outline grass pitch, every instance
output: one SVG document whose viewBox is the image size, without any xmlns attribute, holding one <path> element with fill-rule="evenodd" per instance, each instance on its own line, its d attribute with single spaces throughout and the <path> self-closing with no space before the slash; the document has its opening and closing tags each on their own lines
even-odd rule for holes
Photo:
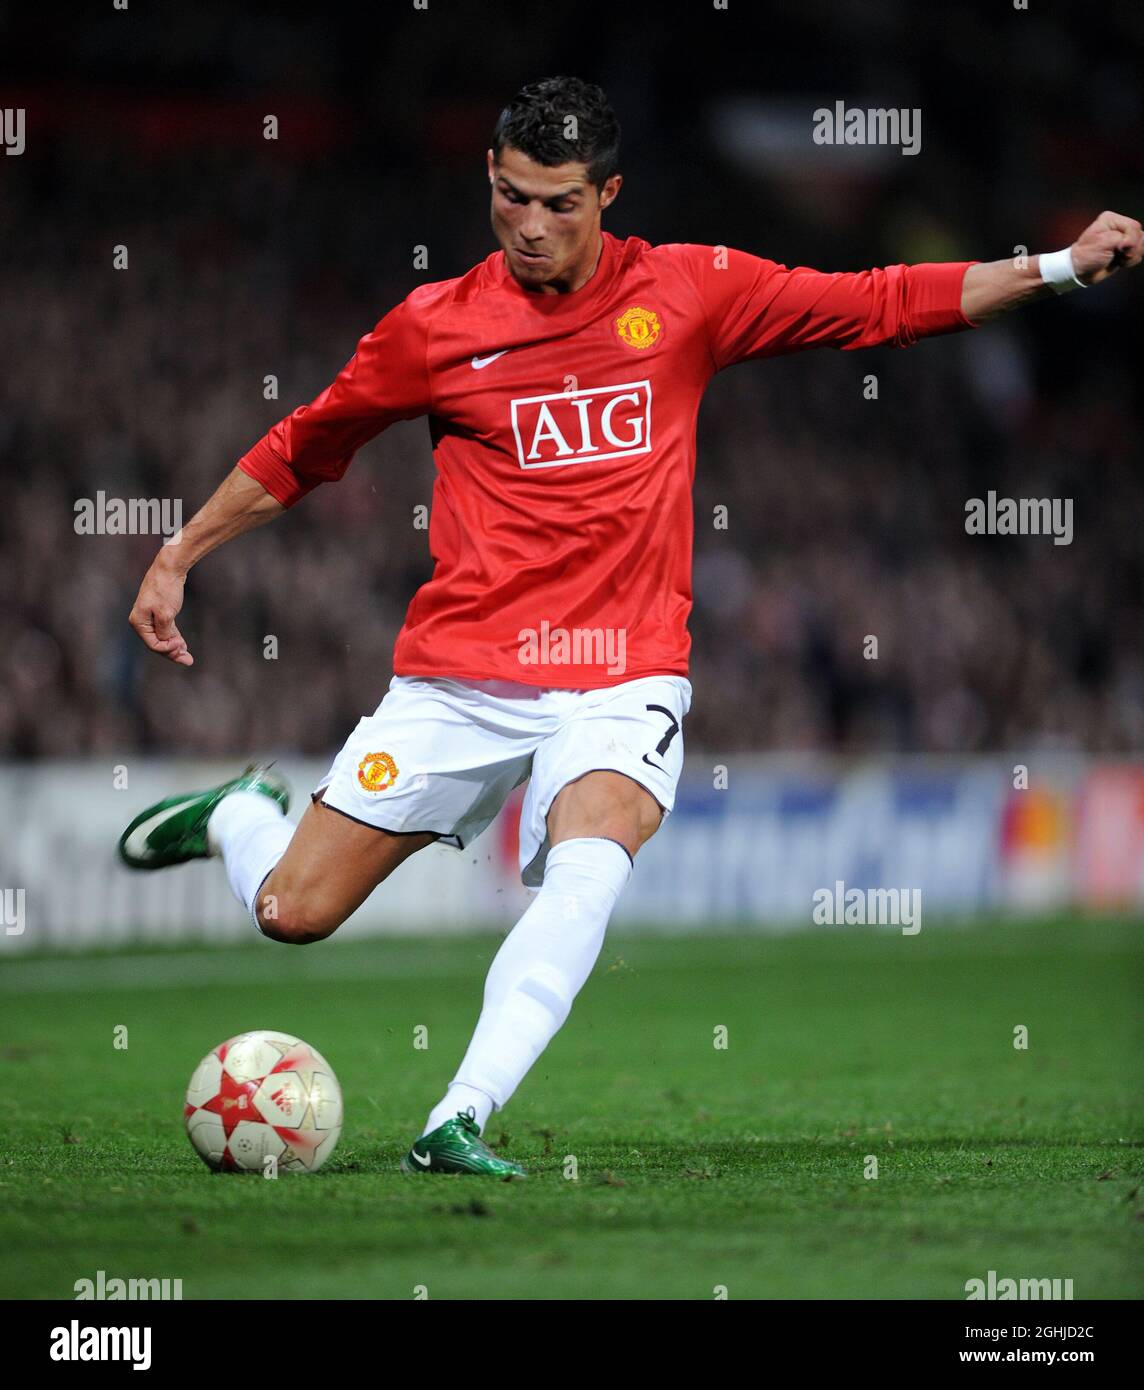
<svg viewBox="0 0 1144 1390">
<path fill-rule="evenodd" d="M 968 1278 L 1072 1278 L 1076 1299 L 1144 1295 L 1140 1017 L 1142 948 L 1138 924 L 1061 922 L 925 928 L 916 939 L 864 927 L 780 937 L 657 938 L 613 935 L 568 1024 L 489 1131 L 493 1144 L 533 1170 L 527 1181 L 401 1176 L 395 1166 L 454 1070 L 474 1024 L 493 937 L 402 940 L 28 959 L 0 967 L 0 1073 L 6 1105 L 0 1145 L 0 1295 L 71 1298 L 78 1278 L 182 1278 L 184 1298 L 413 1298 L 421 1285 L 431 1298 L 714 1298 L 869 1298 L 963 1298 Z M 289 1030 L 315 1044 L 334 1065 L 345 1092 L 348 1119 L 338 1152 L 318 1176 L 210 1175 L 181 1132 L 182 1091 L 198 1058 L 227 1036 L 258 1026 Z M 1028 1027 L 1028 1050 L 1013 1048 L 1016 1026 Z M 116 1026 L 127 1025 L 128 1050 L 113 1047 Z M 413 1047 L 416 1026 L 428 1026 L 428 1049 Z"/>
</svg>

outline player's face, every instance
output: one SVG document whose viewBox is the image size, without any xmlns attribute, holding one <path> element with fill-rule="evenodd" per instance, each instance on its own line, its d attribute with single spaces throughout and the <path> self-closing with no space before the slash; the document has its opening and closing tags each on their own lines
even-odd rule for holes
<svg viewBox="0 0 1144 1390">
<path fill-rule="evenodd" d="M 572 293 L 591 277 L 600 254 L 600 213 L 617 197 L 622 177 L 615 174 L 600 190 L 589 181 L 587 166 L 580 161 L 556 166 L 543 166 L 517 150 L 506 145 L 498 160 L 488 151 L 488 173 L 492 187 L 491 222 L 512 274 L 527 289 L 545 293 Z"/>
</svg>

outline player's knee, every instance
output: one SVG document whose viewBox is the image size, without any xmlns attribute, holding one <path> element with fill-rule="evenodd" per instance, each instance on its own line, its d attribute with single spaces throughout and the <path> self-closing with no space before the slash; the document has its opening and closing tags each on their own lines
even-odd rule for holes
<svg viewBox="0 0 1144 1390">
<path fill-rule="evenodd" d="M 633 854 L 656 833 L 662 823 L 663 809 L 647 790 L 622 774 L 596 771 L 568 785 L 555 800 L 549 822 L 549 828 L 560 840 L 578 835 L 614 839 Z"/>
<path fill-rule="evenodd" d="M 615 840 L 633 853 L 649 840 L 659 828 L 662 818 L 662 810 L 650 795 L 645 794 L 616 803 L 598 818 L 595 834 Z"/>
<path fill-rule="evenodd" d="M 258 920 L 263 934 L 271 939 L 287 944 L 309 944 L 326 939 L 338 928 L 342 919 L 316 903 L 308 902 L 303 895 L 267 893 L 260 898 L 258 905 Z"/>
<path fill-rule="evenodd" d="M 638 832 L 641 845 L 647 842 L 656 832 L 662 823 L 663 817 L 663 809 L 652 796 L 649 794 L 638 799 Z"/>
</svg>

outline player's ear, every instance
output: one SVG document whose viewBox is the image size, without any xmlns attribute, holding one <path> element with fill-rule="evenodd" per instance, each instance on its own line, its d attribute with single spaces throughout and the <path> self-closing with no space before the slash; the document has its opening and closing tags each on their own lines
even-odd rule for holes
<svg viewBox="0 0 1144 1390">
<path fill-rule="evenodd" d="M 495 175 L 495 158 L 493 150 L 490 148 L 487 152 L 487 166 L 488 176 L 490 184 L 494 183 Z"/>
<path fill-rule="evenodd" d="M 623 176 L 617 173 L 613 175 L 606 181 L 600 194 L 600 207 L 601 211 L 610 205 L 617 197 L 623 182 Z"/>
</svg>

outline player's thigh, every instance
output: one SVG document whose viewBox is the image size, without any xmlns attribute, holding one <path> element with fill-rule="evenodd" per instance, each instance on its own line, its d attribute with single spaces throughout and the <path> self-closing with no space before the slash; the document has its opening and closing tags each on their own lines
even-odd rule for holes
<svg viewBox="0 0 1144 1390">
<path fill-rule="evenodd" d="M 437 840 L 434 833 L 395 834 L 366 825 L 316 801 L 307 808 L 283 856 L 260 890 L 257 903 L 259 919 L 266 936 L 299 944 L 319 940 L 329 935 L 409 856 Z"/>
<path fill-rule="evenodd" d="M 651 793 L 630 777 L 620 772 L 600 769 L 588 772 L 564 786 L 554 799 L 547 820 L 549 842 L 552 846 L 569 839 L 586 837 L 612 839 L 621 844 L 633 857 L 661 825 L 663 808 Z"/>
<path fill-rule="evenodd" d="M 525 831 L 533 838 L 543 834 L 550 846 L 570 838 L 599 837 L 615 839 L 633 855 L 658 829 L 665 813 L 671 810 L 683 760 L 682 722 L 690 707 L 691 687 L 683 677 L 647 678 L 588 696 L 556 736 L 539 750 L 534 761 L 532 804 L 522 822 L 522 862 L 533 844 L 525 844 Z M 543 829 L 535 821 L 537 812 L 544 814 Z"/>
</svg>

